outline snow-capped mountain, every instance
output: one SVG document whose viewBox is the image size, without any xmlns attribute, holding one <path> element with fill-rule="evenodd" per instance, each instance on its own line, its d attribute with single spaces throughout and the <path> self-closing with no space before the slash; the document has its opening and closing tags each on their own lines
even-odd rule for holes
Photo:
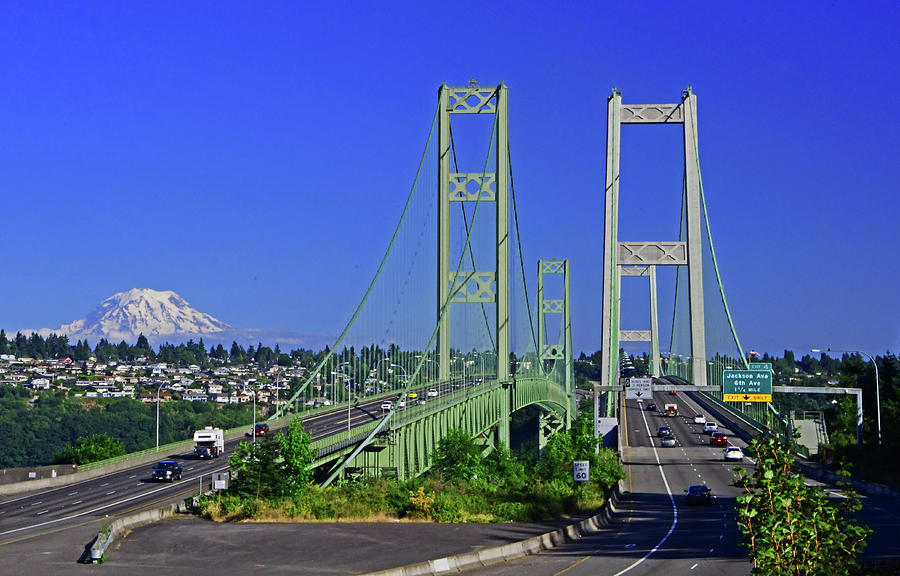
<svg viewBox="0 0 900 576">
<path fill-rule="evenodd" d="M 105 338 L 112 342 L 126 341 L 134 342 L 141 333 L 152 341 L 168 336 L 216 334 L 231 329 L 229 325 L 191 307 L 188 302 L 174 292 L 135 288 L 124 292 L 120 292 L 105 300 L 86 317 L 60 326 L 54 332 L 75 337 Z"/>
</svg>

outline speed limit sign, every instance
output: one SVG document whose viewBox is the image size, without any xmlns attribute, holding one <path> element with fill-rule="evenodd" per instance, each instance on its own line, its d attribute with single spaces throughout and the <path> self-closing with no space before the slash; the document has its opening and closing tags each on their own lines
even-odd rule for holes
<svg viewBox="0 0 900 576">
<path fill-rule="evenodd" d="M 589 461 L 573 461 L 573 467 L 574 481 L 579 482 L 590 481 Z"/>
</svg>

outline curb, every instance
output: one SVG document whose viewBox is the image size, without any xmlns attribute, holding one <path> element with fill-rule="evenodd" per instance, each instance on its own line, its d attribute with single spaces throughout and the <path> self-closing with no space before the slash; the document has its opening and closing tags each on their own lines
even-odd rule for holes
<svg viewBox="0 0 900 576">
<path fill-rule="evenodd" d="M 173 504 L 167 507 L 149 510 L 116 519 L 109 527 L 108 534 L 105 529 L 100 531 L 90 549 L 90 563 L 99 563 L 103 561 L 106 550 L 112 544 L 114 540 L 127 530 L 169 518 L 177 513 L 186 511 L 185 504 Z"/>
<path fill-rule="evenodd" d="M 622 483 L 620 480 L 600 513 L 575 524 L 528 539 L 478 551 L 440 558 L 375 572 L 366 573 L 360 576 L 412 576 L 435 575 L 461 571 L 478 567 L 484 567 L 548 550 L 560 545 L 578 540 L 583 537 L 597 532 L 608 524 L 617 508 L 622 489 Z"/>
</svg>

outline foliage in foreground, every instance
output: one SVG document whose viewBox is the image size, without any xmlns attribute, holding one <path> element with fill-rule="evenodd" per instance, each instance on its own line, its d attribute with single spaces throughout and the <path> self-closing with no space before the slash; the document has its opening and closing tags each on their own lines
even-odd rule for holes
<svg viewBox="0 0 900 576">
<path fill-rule="evenodd" d="M 239 472 L 228 493 L 206 498 L 201 503 L 202 514 L 208 518 L 223 521 L 242 521 L 365 520 L 395 518 L 444 522 L 492 522 L 540 520 L 597 508 L 605 502 L 613 485 L 625 475 L 615 451 L 603 449 L 596 455 L 589 412 L 577 420 L 571 433 L 561 432 L 551 437 L 541 459 L 532 467 L 520 462 L 505 445 L 498 445 L 485 457 L 482 448 L 462 430 L 452 430 L 443 438 L 434 454 L 432 472 L 424 477 L 401 481 L 374 478 L 323 488 L 310 483 L 309 470 L 300 465 L 301 460 L 311 461 L 313 455 L 298 448 L 291 458 L 285 450 L 286 440 L 267 438 L 254 444 L 243 444 L 232 458 L 232 465 Z M 572 460 L 590 460 L 592 481 L 575 484 L 572 477 Z M 294 445 L 304 445 L 296 431 L 287 433 L 295 436 Z"/>
<path fill-rule="evenodd" d="M 860 573 L 856 557 L 865 547 L 870 529 L 856 524 L 850 516 L 862 508 L 857 495 L 846 483 L 842 487 L 845 498 L 834 504 L 821 487 L 804 485 L 804 476 L 793 469 L 795 451 L 788 445 L 771 436 L 760 436 L 751 441 L 750 448 L 757 455 L 758 463 L 752 477 L 742 468 L 735 468 L 735 485 L 744 489 L 745 494 L 737 498 L 736 509 L 737 520 L 753 563 L 752 575 L 785 576 L 850 575 Z"/>
<path fill-rule="evenodd" d="M 281 434 L 267 434 L 256 438 L 256 442 L 241 442 L 228 461 L 234 476 L 229 490 L 241 496 L 259 499 L 279 499 L 301 495 L 312 480 L 312 471 L 309 466 L 316 454 L 310 445 L 311 437 L 303 428 L 301 419 L 297 416 Z"/>
</svg>

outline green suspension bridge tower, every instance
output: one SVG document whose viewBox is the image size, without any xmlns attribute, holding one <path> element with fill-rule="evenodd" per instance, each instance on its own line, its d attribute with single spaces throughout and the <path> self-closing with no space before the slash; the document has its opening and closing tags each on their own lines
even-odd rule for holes
<svg viewBox="0 0 900 576">
<path fill-rule="evenodd" d="M 444 305 L 496 303 L 495 326 L 497 362 L 497 380 L 504 382 L 510 380 L 509 359 L 509 253 L 508 118 L 508 89 L 504 84 L 494 87 L 480 87 L 473 81 L 464 87 L 448 87 L 445 83 L 439 88 L 438 152 L 439 164 L 438 187 L 438 247 L 437 318 L 438 324 L 437 345 L 440 379 L 450 379 L 451 349 L 450 345 L 451 317 Z M 450 209 L 453 202 L 471 202 L 492 203 L 496 205 L 495 270 L 451 271 L 450 229 Z M 496 136 L 493 140 L 494 172 L 451 172 L 451 145 L 450 116 L 457 114 L 495 114 Z M 509 444 L 509 405 L 503 410 L 507 415 L 500 424 L 498 436 L 503 443 Z"/>
</svg>

